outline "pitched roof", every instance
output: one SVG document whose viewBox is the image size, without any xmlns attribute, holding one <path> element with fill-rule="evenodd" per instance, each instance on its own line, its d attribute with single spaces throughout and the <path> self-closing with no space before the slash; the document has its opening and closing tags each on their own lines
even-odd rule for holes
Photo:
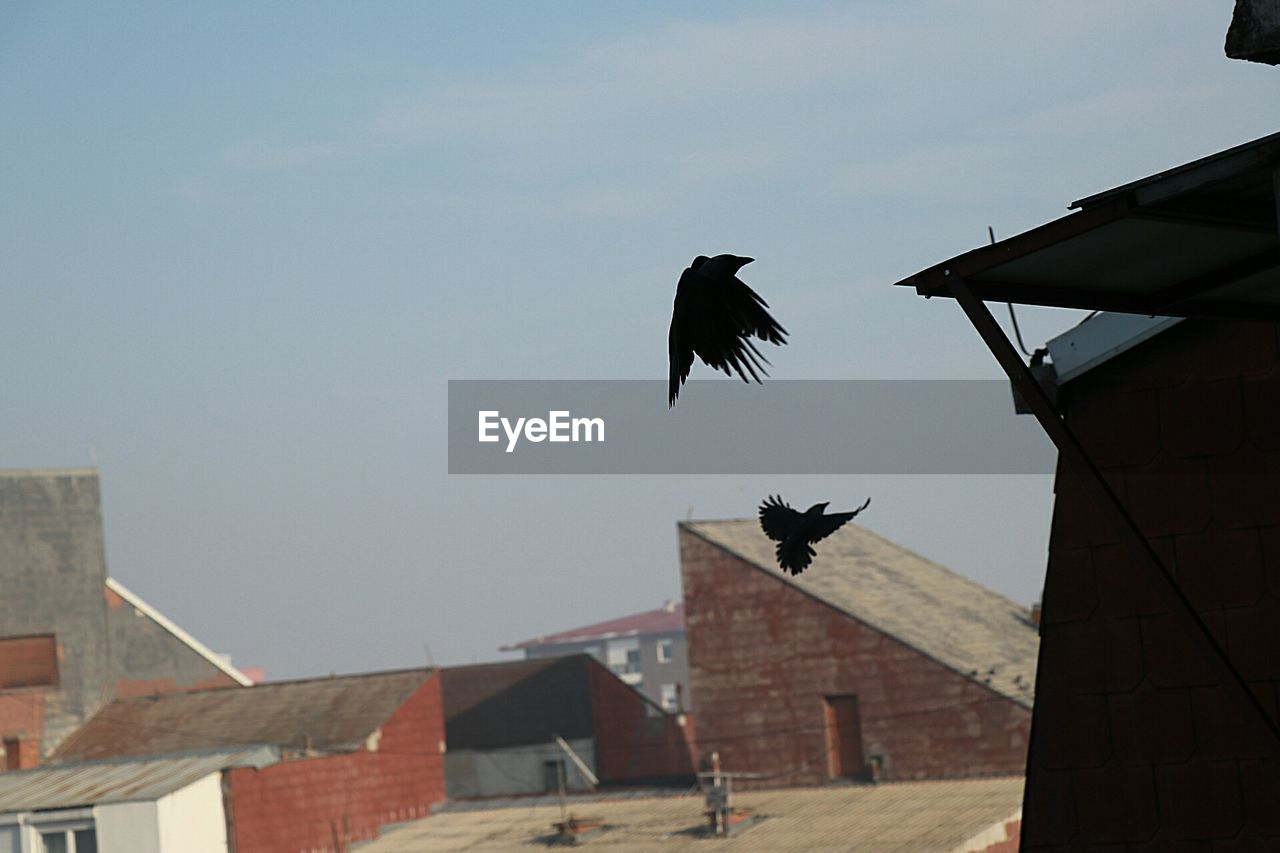
<svg viewBox="0 0 1280 853">
<path fill-rule="evenodd" d="M 429 668 L 408 670 L 270 683 L 255 686 L 178 692 L 116 700 L 106 705 L 61 744 L 50 758 L 55 762 L 178 752 L 189 750 L 268 743 L 285 750 L 355 751 L 435 672 Z"/>
<path fill-rule="evenodd" d="M 776 569 L 775 543 L 766 538 L 756 520 L 681 522 L 680 527 L 783 581 L 1028 708 L 1032 707 L 1039 636 L 1028 620 L 1028 609 L 989 589 L 856 524 L 849 523 L 814 547 L 819 553 L 810 569 L 792 578 Z"/>
<path fill-rule="evenodd" d="M 444 668 L 440 671 L 448 749 L 489 749 L 507 746 L 548 742 L 553 734 L 572 739 L 592 736 L 594 729 L 588 666 L 599 665 L 585 654 Z"/>
<path fill-rule="evenodd" d="M 684 628 L 684 609 L 682 603 L 669 602 L 664 607 L 539 637 L 500 647 L 499 651 L 512 651 L 537 646 L 585 642 L 593 640 L 633 636 L 644 634 L 682 632 Z"/>
<path fill-rule="evenodd" d="M 762 817 L 735 842 L 741 850 L 952 850 L 981 849 L 1006 839 L 1005 823 L 1020 819 L 1024 779 L 1017 777 L 802 788 L 734 793 L 733 806 Z M 423 853 L 449 850 L 490 851 L 522 849 L 552 834 L 552 824 L 562 820 L 560 808 L 554 801 L 535 805 L 526 799 L 501 808 L 432 811 L 432 816 L 386 832 L 382 838 L 361 847 L 362 853 Z M 570 808 L 576 817 L 600 819 L 609 828 L 587 840 L 587 847 L 614 850 L 706 851 L 709 842 L 703 833 L 705 798 L 699 794 L 686 796 L 573 799 Z"/>
<path fill-rule="evenodd" d="M 33 769 L 0 773 L 0 813 L 45 809 L 67 808 L 99 804 L 156 800 L 228 767 L 246 766 L 263 767 L 278 761 L 278 753 L 273 747 L 259 746 L 250 748 L 119 760 L 47 766 Z"/>
</svg>

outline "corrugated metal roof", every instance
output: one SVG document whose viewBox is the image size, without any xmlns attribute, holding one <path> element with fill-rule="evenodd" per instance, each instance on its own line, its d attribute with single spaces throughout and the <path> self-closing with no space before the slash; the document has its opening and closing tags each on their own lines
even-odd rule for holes
<svg viewBox="0 0 1280 853">
<path fill-rule="evenodd" d="M 851 522 L 814 547 L 818 554 L 808 571 L 793 577 L 776 569 L 775 544 L 765 536 L 757 520 L 732 521 L 682 522 L 680 526 L 792 585 L 1030 709 L 1032 705 L 1039 637 L 1037 629 L 1028 622 L 1029 610 L 1004 596 Z"/>
<path fill-rule="evenodd" d="M 60 765 L 0 773 L 0 813 L 87 806 L 95 804 L 155 800 L 226 768 L 244 766 L 263 767 L 278 761 L 278 751 L 269 745 L 244 749 L 150 757 L 146 758 Z"/>
<path fill-rule="evenodd" d="M 739 850 L 930 851 L 984 849 L 988 844 L 1004 840 L 1004 823 L 1020 818 L 1024 779 L 1018 777 L 994 778 L 758 791 L 733 794 L 734 808 L 752 811 L 762 819 L 726 845 Z M 518 804 L 506 809 L 444 811 L 387 832 L 382 839 L 357 847 L 361 853 L 426 853 L 430 851 L 493 851 L 540 847 L 562 815 L 557 804 Z M 600 819 L 611 828 L 588 839 L 584 847 L 614 850 L 706 850 L 716 845 L 703 834 L 705 799 L 701 794 L 676 797 L 638 798 L 570 803 L 573 815 Z"/>
<path fill-rule="evenodd" d="M 672 603 L 670 607 L 664 607 L 539 637 L 513 644 L 500 647 L 499 651 L 511 651 L 535 646 L 585 642 L 593 640 L 658 633 L 679 632 L 684 631 L 684 611 L 682 603 Z"/>
<path fill-rule="evenodd" d="M 253 686 L 171 693 L 117 700 L 106 705 L 60 745 L 51 758 L 52 762 L 167 753 L 252 744 L 272 744 L 286 750 L 354 751 L 380 726 L 435 672 L 431 669 L 412 670 L 271 683 Z"/>
</svg>

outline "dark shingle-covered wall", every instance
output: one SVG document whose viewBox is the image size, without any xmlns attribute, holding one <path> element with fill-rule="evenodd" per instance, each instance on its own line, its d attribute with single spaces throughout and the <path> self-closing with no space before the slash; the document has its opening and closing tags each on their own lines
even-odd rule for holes
<svg viewBox="0 0 1280 853">
<path fill-rule="evenodd" d="M 1173 619 L 1073 475 L 1059 470 L 1042 618 L 1041 647 L 1024 819 L 1024 850 L 1067 850 L 1091 844 L 1143 843 L 1156 850 L 1193 842 L 1200 849 L 1265 849 L 1280 842 L 1280 763 L 1274 747 L 1259 741 L 1187 638 L 1188 627 Z M 1280 326 L 1264 323 L 1188 320 L 1064 385 L 1059 396 L 1067 419 L 1151 545 L 1274 721 L 1280 687 Z"/>
</svg>

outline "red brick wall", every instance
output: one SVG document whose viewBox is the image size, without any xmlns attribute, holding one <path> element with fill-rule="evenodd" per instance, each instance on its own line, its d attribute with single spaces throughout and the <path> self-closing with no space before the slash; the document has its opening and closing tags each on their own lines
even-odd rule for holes
<svg viewBox="0 0 1280 853">
<path fill-rule="evenodd" d="M 768 785 L 817 785 L 831 780 L 827 764 L 824 696 L 855 693 L 859 698 L 864 756 L 884 755 L 884 778 L 898 780 L 1023 773 L 1031 712 L 1025 708 L 720 549 L 685 529 L 679 531 L 693 700 L 698 710 L 698 751 L 703 759 L 718 750 L 723 770 L 777 774 Z"/>
<path fill-rule="evenodd" d="M 1280 767 L 1274 747 L 1250 736 L 1241 709 L 1233 707 L 1187 638 L 1187 628 L 1173 619 L 1073 475 L 1059 470 L 1042 616 L 1042 639 L 1023 831 L 1026 850 L 1075 850 L 1089 844 L 1143 843 L 1142 849 L 1254 850 L 1280 844 Z M 1165 565 L 1274 720 L 1280 686 L 1280 326 L 1259 323 L 1186 321 L 1062 387 L 1065 416 Z"/>
<path fill-rule="evenodd" d="M 594 660 L 588 659 L 593 725 L 596 740 L 598 776 L 604 784 L 668 780 L 692 781 L 696 772 L 691 747 L 691 719 L 684 714 L 686 725 L 682 727 L 677 716 L 664 713 Z"/>
<path fill-rule="evenodd" d="M 35 749 L 37 758 L 36 763 L 24 763 L 23 767 L 35 767 L 40 753 L 40 739 L 45 729 L 45 691 L 37 687 L 17 690 L 5 690 L 0 693 L 0 739 L 21 739 L 24 749 Z M 4 762 L 0 762 L 0 770 L 4 769 Z"/>
<path fill-rule="evenodd" d="M 236 853 L 334 850 L 334 829 L 347 842 L 375 839 L 381 825 L 428 816 L 432 804 L 445 798 L 443 759 L 444 728 L 439 675 L 433 675 L 384 725 L 375 750 L 364 748 L 354 753 L 286 761 L 258 770 L 240 767 L 227 772 L 225 786 Z"/>
</svg>

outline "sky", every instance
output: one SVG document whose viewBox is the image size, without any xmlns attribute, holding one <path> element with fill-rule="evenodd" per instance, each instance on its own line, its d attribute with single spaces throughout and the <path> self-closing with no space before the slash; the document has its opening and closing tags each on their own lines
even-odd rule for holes
<svg viewBox="0 0 1280 853">
<path fill-rule="evenodd" d="M 680 593 L 676 521 L 752 517 L 765 494 L 850 508 L 874 496 L 860 524 L 1026 604 L 1039 598 L 1052 503 L 1050 476 L 449 476 L 445 427 L 448 379 L 663 379 L 674 282 L 694 255 L 730 252 L 758 259 L 743 272 L 791 334 L 788 347 L 770 354 L 774 379 L 999 379 L 999 368 L 952 301 L 924 300 L 892 283 L 958 253 L 1064 215 L 1071 201 L 1277 130 L 1276 70 L 1223 56 L 1230 0 L 1088 0 L 1057 4 L 929 0 L 833 3 L 35 3 L 0 5 L 0 468 L 99 467 L 109 573 L 213 649 L 279 678 L 500 659 L 499 645 L 659 606 Z M 1020 310 L 1027 345 L 1039 344 L 1079 322 L 1077 312 Z"/>
</svg>

